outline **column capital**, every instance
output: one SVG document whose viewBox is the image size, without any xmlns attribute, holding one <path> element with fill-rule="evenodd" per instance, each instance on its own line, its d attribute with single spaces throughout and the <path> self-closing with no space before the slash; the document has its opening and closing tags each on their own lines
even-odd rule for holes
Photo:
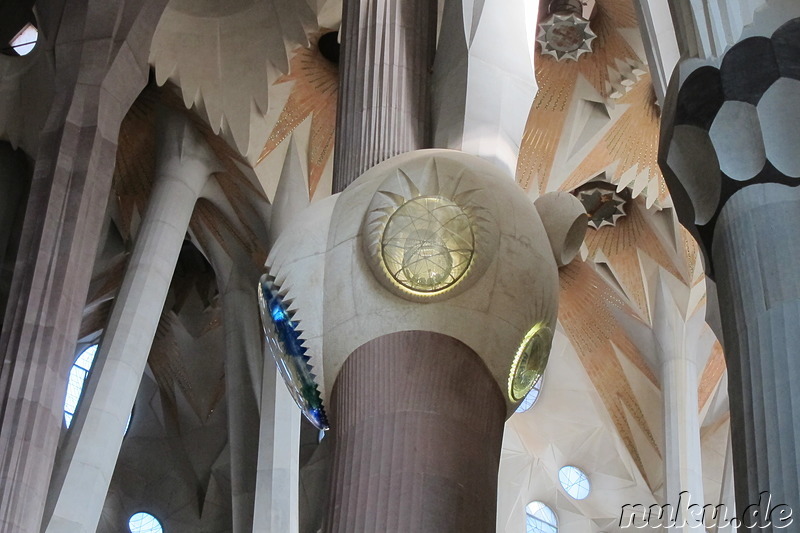
<svg viewBox="0 0 800 533">
<path fill-rule="evenodd" d="M 196 180 L 197 173 L 204 174 L 206 178 L 217 172 L 224 172 L 224 167 L 208 144 L 186 114 L 163 106 L 159 106 L 157 117 L 156 170 L 157 174 L 172 174 L 181 181 L 191 182 L 193 188 L 200 186 L 197 192 L 198 196 L 206 182 L 206 179 Z"/>
<path fill-rule="evenodd" d="M 796 149 L 795 129 L 800 117 L 800 57 L 797 44 L 800 39 L 800 18 L 789 19 L 768 35 L 760 35 L 764 29 L 775 25 L 774 18 L 765 17 L 754 24 L 749 36 L 732 47 L 718 60 L 685 60 L 676 69 L 665 105 L 662 127 L 659 160 L 681 223 L 694 234 L 704 253 L 707 273 L 713 280 L 714 270 L 711 252 L 718 220 L 729 199 L 738 192 L 755 184 L 776 183 L 794 187 L 800 185 L 800 153 Z"/>
</svg>

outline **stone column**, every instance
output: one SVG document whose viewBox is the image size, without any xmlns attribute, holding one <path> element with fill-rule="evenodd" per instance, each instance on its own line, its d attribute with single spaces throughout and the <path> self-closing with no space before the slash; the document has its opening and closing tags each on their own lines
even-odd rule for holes
<svg viewBox="0 0 800 533">
<path fill-rule="evenodd" d="M 4 264 L 13 224 L 18 212 L 25 188 L 29 178 L 23 154 L 12 149 L 8 143 L 0 142 L 0 270 Z"/>
<path fill-rule="evenodd" d="M 800 350 L 800 278 L 796 269 L 800 261 L 800 188 L 800 143 L 795 132 L 800 113 L 800 58 L 795 51 L 800 35 L 800 19 L 795 19 L 778 28 L 770 37 L 746 38 L 728 51 L 719 66 L 683 63 L 676 72 L 665 110 L 660 159 L 682 224 L 695 234 L 705 255 L 706 274 L 716 281 L 729 381 L 732 442 L 737 508 L 741 510 L 759 502 L 759 492 L 770 491 L 773 505 L 786 503 L 796 511 L 800 509 L 797 442 L 800 435 L 800 366 L 796 357 Z"/>
<path fill-rule="evenodd" d="M 63 396 L 91 276 L 112 181 L 118 132 L 123 117 L 147 81 L 149 43 L 166 0 L 143 0 L 134 7 L 121 0 L 86 0 L 78 2 L 51 0 L 41 4 L 39 53 L 54 66 L 55 92 L 52 101 L 35 87 L 20 87 L 31 106 L 48 106 L 47 118 L 41 129 L 18 255 L 19 266 L 13 279 L 0 340 L 0 527 L 4 533 L 39 533 L 63 417 Z"/>
<path fill-rule="evenodd" d="M 686 294 L 675 294 L 682 289 L 669 286 L 660 272 L 655 289 L 653 319 L 653 330 L 661 373 L 661 385 L 663 398 L 665 501 L 677 509 L 680 524 L 686 522 L 686 526 L 670 528 L 691 533 L 699 528 L 700 520 L 689 512 L 688 505 L 695 504 L 704 506 L 702 456 L 698 407 L 698 369 L 692 349 L 693 342 L 696 338 L 690 331 L 685 317 L 676 300 L 689 301 L 689 288 L 685 286 Z"/>
<path fill-rule="evenodd" d="M 231 458 L 231 486 L 233 531 L 249 532 L 254 529 L 254 508 L 256 493 L 256 486 L 260 420 L 259 405 L 262 392 L 262 366 L 264 362 L 261 347 L 261 331 L 257 302 L 252 287 L 256 285 L 257 277 L 245 284 L 240 282 L 235 275 L 227 284 L 222 295 L 223 315 L 226 348 L 225 373 L 228 409 L 229 443 Z M 271 366 L 273 361 L 265 361 Z"/>
<path fill-rule="evenodd" d="M 22 152 L 14 150 L 9 143 L 0 142 L 0 326 L 2 324 L 9 291 L 15 256 L 14 252 L 19 235 L 12 235 L 15 231 L 16 222 L 24 213 L 24 196 L 30 181 L 30 174 Z"/>
<path fill-rule="evenodd" d="M 87 399 L 78 415 L 80 433 L 53 514 L 46 531 L 50 533 L 92 533 L 96 530 L 124 434 L 127 419 L 132 409 L 173 274 L 195 204 L 209 176 L 218 169 L 218 163 L 186 118 L 178 115 L 168 115 L 158 130 L 160 134 L 155 181 L 123 282 L 101 342 Z"/>
<path fill-rule="evenodd" d="M 345 0 L 341 33 L 340 82 L 333 181 L 333 193 L 340 192 L 365 171 L 378 163 L 395 155 L 431 146 L 429 81 L 436 38 L 436 3 L 428 0 Z"/>
<path fill-rule="evenodd" d="M 271 356 L 267 354 L 265 359 L 261 400 L 261 411 L 253 533 L 297 533 L 299 529 L 299 473 L 300 413 L 277 370 Z"/>
<path fill-rule="evenodd" d="M 324 528 L 325 533 L 453 533 L 467 531 L 478 533 L 495 531 L 498 468 L 506 410 L 503 394 L 480 357 L 462 342 L 441 334 L 421 331 L 409 331 L 383 336 L 365 344 L 347 358 L 332 392 L 332 436 L 335 450 L 328 520 Z"/>
<path fill-rule="evenodd" d="M 674 506 L 681 502 L 682 508 L 678 510 L 686 517 L 687 527 L 677 530 L 691 532 L 697 529 L 699 521 L 687 512 L 687 504 L 704 505 L 702 462 L 697 388 L 698 387 L 697 368 L 695 361 L 681 353 L 663 359 L 661 367 L 662 388 L 664 408 L 665 450 L 664 454 L 666 502 Z"/>
</svg>

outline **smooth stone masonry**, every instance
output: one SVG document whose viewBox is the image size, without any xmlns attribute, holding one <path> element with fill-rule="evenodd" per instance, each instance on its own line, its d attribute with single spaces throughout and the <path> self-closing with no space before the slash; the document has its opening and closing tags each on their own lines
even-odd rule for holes
<svg viewBox="0 0 800 533">
<path fill-rule="evenodd" d="M 128 416 L 131 412 L 181 249 L 196 201 L 211 174 L 219 169 L 219 163 L 185 117 L 173 114 L 164 116 L 159 131 L 163 136 L 159 144 L 154 185 L 136 240 L 124 279 L 101 343 L 93 371 L 95 384 L 89 401 L 84 404 L 77 416 L 84 419 L 79 426 L 80 434 L 51 519 L 46 531 L 50 533 L 92 533 L 96 531 L 123 437 Z"/>
</svg>

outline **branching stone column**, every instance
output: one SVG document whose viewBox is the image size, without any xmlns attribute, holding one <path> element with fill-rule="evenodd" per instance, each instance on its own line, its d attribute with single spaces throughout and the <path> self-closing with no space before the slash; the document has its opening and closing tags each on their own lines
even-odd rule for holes
<svg viewBox="0 0 800 533">
<path fill-rule="evenodd" d="M 340 84 L 334 165 L 333 192 L 340 192 L 367 169 L 392 156 L 431 146 L 429 81 L 436 38 L 436 3 L 428 0 L 344 0 L 341 35 Z"/>
<path fill-rule="evenodd" d="M 90 396 L 77 417 L 84 420 L 74 429 L 80 432 L 47 533 L 92 533 L 96 530 L 124 434 L 127 419 L 132 409 L 181 248 L 195 204 L 210 175 L 218 169 L 216 158 L 184 117 L 169 114 L 161 125 L 155 182 L 124 279 L 101 343 L 89 392 Z"/>
<path fill-rule="evenodd" d="M 241 247 L 222 246 L 214 235 L 230 236 L 230 243 L 239 241 L 233 236 L 216 227 L 217 232 L 207 232 L 200 240 L 214 269 L 221 295 L 225 341 L 225 381 L 227 397 L 228 423 L 228 440 L 230 448 L 232 517 L 233 531 L 250 532 L 253 528 L 257 462 L 259 444 L 260 404 L 262 392 L 263 354 L 257 302 L 252 288 L 256 283 L 259 273 L 251 258 L 251 252 Z M 225 197 L 217 194 L 218 200 Z M 267 364 L 274 366 L 270 360 Z"/>
<path fill-rule="evenodd" d="M 741 511 L 758 502 L 761 491 L 770 491 L 773 505 L 788 504 L 797 512 L 800 508 L 797 444 L 800 439 L 800 284 L 796 266 L 800 263 L 800 178 L 800 141 L 795 133 L 800 114 L 800 58 L 795 50 L 800 37 L 800 19 L 793 19 L 774 31 L 771 38 L 759 37 L 745 39 L 726 52 L 720 67 L 684 63 L 675 74 L 676 81 L 666 102 L 660 159 L 682 224 L 697 236 L 705 255 L 707 274 L 716 281 L 729 379 L 729 394 L 737 508 Z M 758 509 L 763 517 L 770 509 Z"/>
<path fill-rule="evenodd" d="M 701 508 L 704 504 L 700 427 L 698 409 L 698 371 L 696 361 L 688 345 L 694 340 L 684 314 L 676 300 L 690 301 L 688 295 L 673 296 L 673 290 L 662 277 L 668 275 L 660 271 L 656 289 L 653 316 L 653 328 L 658 356 L 661 366 L 661 385 L 663 397 L 665 492 L 665 499 L 677 512 L 681 526 L 672 529 L 690 533 L 699 529 L 700 518 L 689 511 L 688 506 L 694 504 Z"/>
<path fill-rule="evenodd" d="M 253 533 L 270 533 L 275 532 L 296 533 L 299 529 L 299 473 L 300 413 L 288 391 L 271 357 L 267 354 L 264 366 L 260 424 L 255 506 L 253 524 Z"/>
<path fill-rule="evenodd" d="M 63 396 L 91 276 L 111 187 L 119 129 L 123 117 L 148 80 L 149 66 L 147 59 L 150 41 L 166 0 L 142 0 L 135 8 L 121 0 L 89 0 L 78 2 L 55 0 L 39 5 L 44 13 L 39 55 L 53 65 L 56 91 L 51 105 L 36 88 L 20 87 L 29 93 L 19 101 L 50 106 L 41 131 L 18 255 L 19 265 L 13 279 L 0 342 L 0 528 L 5 533 L 39 533 L 59 436 L 63 423 Z"/>
</svg>

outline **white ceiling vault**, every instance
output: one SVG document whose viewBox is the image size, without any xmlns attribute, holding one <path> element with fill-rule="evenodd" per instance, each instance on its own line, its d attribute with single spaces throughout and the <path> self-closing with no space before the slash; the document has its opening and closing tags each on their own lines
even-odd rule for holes
<svg viewBox="0 0 800 533">
<path fill-rule="evenodd" d="M 727 398 L 722 349 L 705 321 L 707 303 L 705 278 L 694 240 L 678 224 L 657 163 L 659 103 L 675 57 L 668 38 L 672 28 L 652 24 L 665 7 L 657 0 L 598 0 L 593 51 L 567 63 L 540 55 L 529 21 L 519 22 L 504 51 L 489 45 L 500 30 L 493 0 L 476 0 L 460 4 L 465 40 L 474 46 L 464 61 L 474 69 L 465 79 L 466 104 L 437 131 L 437 139 L 452 139 L 460 127 L 463 148 L 516 171 L 516 180 L 532 199 L 547 191 L 571 191 L 592 180 L 605 181 L 630 194 L 625 216 L 611 226 L 589 230 L 580 258 L 562 269 L 560 323 L 539 401 L 527 412 L 513 415 L 506 425 L 499 479 L 498 533 L 524 533 L 526 504 L 540 499 L 556 512 L 562 532 L 614 532 L 622 504 L 654 502 L 664 500 L 664 407 L 661 387 L 659 339 L 665 307 L 684 333 L 683 348 L 696 364 L 705 495 L 708 501 L 721 502 L 731 482 L 725 475 L 729 436 Z M 283 228 L 292 212 L 329 194 L 338 79 L 335 68 L 315 49 L 320 34 L 339 28 L 340 0 L 171 0 L 155 33 L 150 59 L 159 85 L 171 80 L 179 89 L 186 107 L 192 107 L 252 165 L 268 200 L 273 204 L 272 228 Z M 576 465 L 588 475 L 593 490 L 585 500 L 572 500 L 558 483 L 558 471 L 563 465 Z M 497 104 L 491 90 L 495 74 L 515 81 L 514 94 L 503 100 L 496 115 L 487 119 L 479 113 L 481 105 Z M 468 128 L 490 131 L 495 141 L 469 139 Z M 512 58 L 499 69 L 480 61 L 486 56 Z M 445 14 L 458 0 L 439 2 Z M 536 12 L 519 0 L 519 13 Z M 440 106 L 438 112 L 453 113 L 453 109 Z M 639 20 L 645 20 L 644 42 Z M 508 157 L 508 146 L 520 152 Z M 658 62 L 651 76 L 649 63 Z"/>
</svg>

